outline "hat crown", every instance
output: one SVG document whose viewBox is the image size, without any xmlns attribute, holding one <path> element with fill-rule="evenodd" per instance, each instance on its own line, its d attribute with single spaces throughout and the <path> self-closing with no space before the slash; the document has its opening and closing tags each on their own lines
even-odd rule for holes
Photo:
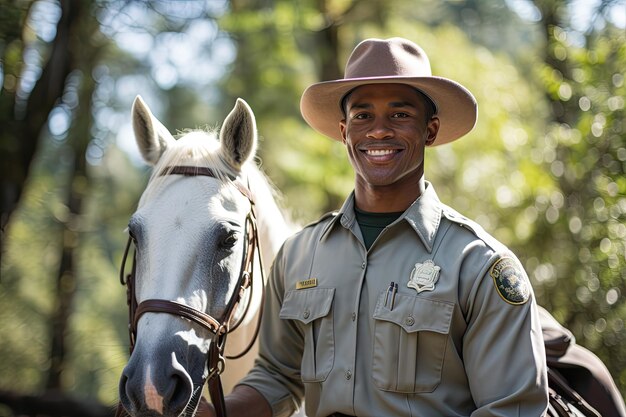
<svg viewBox="0 0 626 417">
<path fill-rule="evenodd" d="M 357 45 L 347 61 L 344 78 L 393 77 L 430 77 L 432 74 L 429 60 L 425 52 L 417 45 L 412 42 L 402 38 L 391 38 L 386 40 L 378 39 L 367 39 Z"/>
</svg>

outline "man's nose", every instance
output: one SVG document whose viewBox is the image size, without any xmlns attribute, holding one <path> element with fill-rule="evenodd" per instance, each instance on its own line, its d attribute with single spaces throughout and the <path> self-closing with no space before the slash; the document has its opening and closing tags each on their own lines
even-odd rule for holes
<svg viewBox="0 0 626 417">
<path fill-rule="evenodd" d="M 369 138 L 381 140 L 391 138 L 394 134 L 394 132 L 389 125 L 389 121 L 383 118 L 378 118 L 374 120 L 367 134 Z"/>
</svg>

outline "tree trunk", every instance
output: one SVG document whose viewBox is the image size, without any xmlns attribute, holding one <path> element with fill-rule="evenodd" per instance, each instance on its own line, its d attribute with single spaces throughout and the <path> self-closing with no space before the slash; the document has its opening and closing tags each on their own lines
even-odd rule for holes
<svg viewBox="0 0 626 417">
<path fill-rule="evenodd" d="M 15 89 L 11 91 L 4 89 L 0 97 L 0 107 L 3 111 L 0 120 L 5 129 L 1 135 L 3 151 L 0 156 L 0 254 L 4 247 L 5 232 L 11 216 L 22 196 L 32 162 L 36 152 L 40 135 L 46 125 L 49 114 L 63 94 L 66 79 L 72 69 L 69 57 L 71 31 L 77 21 L 80 2 L 68 0 L 61 0 L 60 5 L 62 13 L 56 28 L 57 34 L 51 46 L 50 57 L 43 68 L 41 75 L 30 94 L 26 97 L 20 98 Z M 11 75 L 18 79 L 22 74 Z"/>
<path fill-rule="evenodd" d="M 72 155 L 72 162 L 67 181 L 67 195 L 65 204 L 68 209 L 68 216 L 63 221 L 63 230 L 60 263 L 56 281 L 56 304 L 50 320 L 50 356 L 51 362 L 46 385 L 47 390 L 63 390 L 62 374 L 67 365 L 68 348 L 66 343 L 79 274 L 77 267 L 77 250 L 81 232 L 81 216 L 83 209 L 83 203 L 90 187 L 87 169 L 86 152 L 90 141 L 91 115 L 91 101 L 95 86 L 90 74 L 100 48 L 92 44 L 85 48 L 85 40 L 93 38 L 94 32 L 98 30 L 97 24 L 89 14 L 89 5 L 81 0 L 71 0 L 64 3 L 64 7 L 70 8 L 75 17 L 70 32 L 70 67 L 76 69 L 75 76 L 81 78 L 77 88 L 78 102 L 74 104 L 74 120 L 67 141 L 68 152 Z"/>
</svg>

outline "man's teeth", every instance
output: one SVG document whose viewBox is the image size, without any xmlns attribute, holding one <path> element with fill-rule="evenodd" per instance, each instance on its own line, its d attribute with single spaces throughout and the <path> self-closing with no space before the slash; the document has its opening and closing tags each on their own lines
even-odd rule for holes
<svg viewBox="0 0 626 417">
<path fill-rule="evenodd" d="M 380 156 L 392 154 L 396 151 L 392 150 L 384 149 L 382 150 L 368 150 L 365 152 L 369 155 L 376 156 Z"/>
</svg>

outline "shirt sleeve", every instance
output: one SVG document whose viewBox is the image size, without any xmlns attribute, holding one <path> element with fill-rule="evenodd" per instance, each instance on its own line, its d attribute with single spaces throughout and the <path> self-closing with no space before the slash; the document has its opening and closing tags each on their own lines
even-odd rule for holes
<svg viewBox="0 0 626 417">
<path fill-rule="evenodd" d="M 463 342 L 463 357 L 470 388 L 477 409 L 471 417 L 490 416 L 543 416 L 548 406 L 547 373 L 544 347 L 538 311 L 529 279 L 517 259 L 507 253 L 506 257 L 495 255 L 487 264 L 480 279 L 476 281 L 470 299 L 470 307 L 467 319 L 468 325 Z"/>
<path fill-rule="evenodd" d="M 254 366 L 245 378 L 241 380 L 239 384 L 251 386 L 264 396 L 269 403 L 276 417 L 290 416 L 298 409 L 304 395 L 304 389 L 300 376 L 300 365 L 304 340 L 302 332 L 289 320 L 280 319 L 279 315 L 284 295 L 284 246 L 278 253 L 272 267 L 267 285 L 263 316 L 259 336 L 259 354 Z"/>
</svg>

